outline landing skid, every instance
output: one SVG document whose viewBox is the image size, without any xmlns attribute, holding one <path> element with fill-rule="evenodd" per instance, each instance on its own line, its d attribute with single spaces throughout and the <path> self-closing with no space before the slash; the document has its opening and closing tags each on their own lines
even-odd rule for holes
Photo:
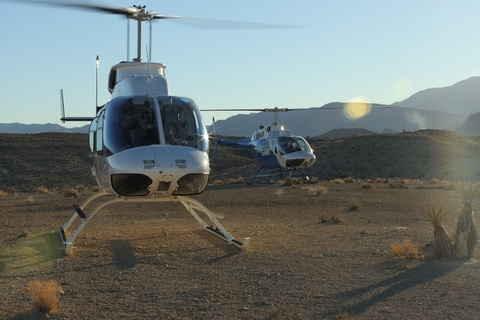
<svg viewBox="0 0 480 320">
<path fill-rule="evenodd" d="M 119 202 L 125 203 L 130 202 L 179 202 L 183 204 L 186 209 L 190 212 L 204 230 L 208 231 L 238 248 L 243 250 L 248 248 L 252 238 L 245 238 L 243 243 L 233 238 L 218 221 L 217 218 L 221 219 L 223 217 L 210 211 L 200 202 L 184 196 L 175 196 L 159 198 L 140 198 L 116 197 L 103 202 L 97 206 L 87 215 L 83 211 L 87 206 L 91 202 L 97 198 L 112 194 L 105 192 L 98 192 L 89 197 L 80 207 L 74 205 L 75 212 L 68 222 L 63 226 L 58 229 L 60 233 L 64 249 L 66 255 L 71 255 L 74 247 L 73 242 L 85 226 L 96 213 L 101 209 L 111 204 Z M 78 216 L 83 221 L 71 236 L 67 238 L 66 232 Z M 208 225 L 196 212 L 203 212 L 210 220 L 213 225 Z"/>
<path fill-rule="evenodd" d="M 270 174 L 263 175 L 259 175 L 260 170 L 267 170 L 263 168 L 260 168 L 253 177 L 253 178 L 252 182 L 258 184 L 274 184 L 277 182 L 273 180 L 270 179 L 276 175 L 274 174 L 279 173 L 283 180 L 283 172 L 285 172 L 292 178 L 296 177 L 294 176 L 299 176 L 303 179 L 303 183 L 307 183 L 312 184 L 318 183 L 320 181 L 313 181 L 302 171 L 298 169 L 282 169 L 284 168 L 272 169 L 270 170 Z M 260 181 L 262 180 L 258 179 L 262 177 L 268 177 L 266 181 Z"/>
</svg>

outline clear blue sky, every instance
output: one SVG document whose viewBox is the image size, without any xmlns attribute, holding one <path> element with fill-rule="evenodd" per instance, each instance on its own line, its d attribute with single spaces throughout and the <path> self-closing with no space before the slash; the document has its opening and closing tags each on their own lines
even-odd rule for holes
<svg viewBox="0 0 480 320">
<path fill-rule="evenodd" d="M 447 86 L 480 73 L 480 1 L 406 0 L 379 1 L 296 0 L 177 0 L 173 1 L 140 1 L 150 10 L 170 15 L 290 25 L 302 28 L 245 30 L 196 30 L 168 20 L 154 22 L 153 61 L 167 64 L 166 74 L 172 94 L 193 98 L 202 109 L 221 108 L 283 107 L 294 108 L 319 107 L 327 103 L 337 101 L 345 102 L 359 96 L 367 97 L 371 102 L 388 104 L 405 99 L 415 92 L 429 88 Z M 102 104 L 110 100 L 106 85 L 109 67 L 126 59 L 126 19 L 120 16 L 79 10 L 1 1 L 3 15 L 0 21 L 1 123 L 60 123 L 59 90 L 64 88 L 67 116 L 93 116 L 95 104 L 95 57 L 100 54 L 100 71 L 99 100 Z M 204 117 L 208 124 L 212 116 L 222 119 L 230 114 L 207 112 Z M 102 3 L 132 6 L 132 1 L 117 0 Z M 135 24 L 131 23 L 132 34 Z"/>
</svg>

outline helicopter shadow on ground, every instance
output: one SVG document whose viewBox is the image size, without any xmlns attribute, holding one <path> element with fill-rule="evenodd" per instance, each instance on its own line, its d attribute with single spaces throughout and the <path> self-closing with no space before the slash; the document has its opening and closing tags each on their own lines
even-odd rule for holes
<svg viewBox="0 0 480 320">
<path fill-rule="evenodd" d="M 375 304 L 388 299 L 400 293 L 433 280 L 440 278 L 464 266 L 466 261 L 453 260 L 455 261 L 428 261 L 377 283 L 338 294 L 338 298 L 346 302 L 350 299 L 361 299 L 362 296 L 367 296 L 368 298 L 343 309 L 350 314 L 361 314 L 368 308 L 374 306 Z M 381 288 L 386 288 L 377 294 L 367 295 L 370 291 L 375 290 Z M 387 266 L 392 267 L 390 260 Z M 385 262 L 380 265 L 385 266 Z M 376 269 L 381 269 L 380 267 Z"/>
<path fill-rule="evenodd" d="M 129 242 L 124 240 L 111 240 L 108 244 L 108 248 L 113 255 L 113 259 L 115 264 L 119 269 L 124 270 L 133 268 L 139 263 L 134 253 L 135 248 L 131 246 Z"/>
</svg>

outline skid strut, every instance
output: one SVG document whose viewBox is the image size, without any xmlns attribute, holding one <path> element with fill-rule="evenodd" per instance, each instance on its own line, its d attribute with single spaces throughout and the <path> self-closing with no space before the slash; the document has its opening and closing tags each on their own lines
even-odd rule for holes
<svg viewBox="0 0 480 320">
<path fill-rule="evenodd" d="M 250 246 L 251 238 L 245 238 L 243 243 L 233 238 L 217 219 L 223 218 L 222 215 L 214 213 L 206 208 L 203 204 L 196 200 L 183 196 L 176 196 L 157 198 L 140 198 L 116 197 L 103 202 L 98 205 L 87 215 L 84 212 L 85 208 L 94 200 L 100 197 L 112 194 L 105 192 L 98 192 L 89 197 L 80 207 L 74 204 L 75 212 L 72 217 L 68 220 L 66 224 L 59 228 L 60 233 L 64 249 L 66 255 L 71 255 L 73 248 L 73 242 L 85 226 L 96 213 L 101 209 L 111 204 L 119 202 L 125 203 L 130 202 L 180 202 L 193 216 L 204 230 L 208 231 L 229 243 L 243 250 Z M 78 216 L 82 221 L 73 234 L 67 238 L 66 232 Z M 212 224 L 208 224 L 201 218 L 197 212 L 202 212 L 208 217 Z"/>
</svg>

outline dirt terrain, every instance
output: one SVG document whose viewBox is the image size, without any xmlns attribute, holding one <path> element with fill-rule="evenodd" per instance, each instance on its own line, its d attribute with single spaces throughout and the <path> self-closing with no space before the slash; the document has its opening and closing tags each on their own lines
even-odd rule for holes
<svg viewBox="0 0 480 320">
<path fill-rule="evenodd" d="M 2 177 L 0 190 L 6 191 L 0 199 L 0 319 L 46 319 L 34 309 L 24 289 L 33 280 L 54 280 L 61 284 L 63 291 L 57 309 L 48 319 L 477 319 L 480 307 L 479 252 L 472 260 L 432 261 L 433 228 L 419 213 L 426 208 L 443 206 L 449 213 L 443 225 L 452 233 L 462 203 L 452 187 L 460 180 L 475 181 L 478 174 L 478 141 L 441 131 L 390 135 L 374 135 L 312 141 L 319 161 L 308 173 L 321 178 L 316 185 L 213 185 L 222 180 L 255 171 L 245 153 L 224 149 L 223 154 L 228 160 L 212 166 L 211 184 L 204 193 L 194 197 L 212 210 L 225 216 L 221 223 L 238 241 L 250 236 L 253 242 L 248 250 L 241 251 L 202 229 L 180 203 L 154 204 L 114 204 L 103 209 L 95 216 L 76 240 L 73 256 L 64 256 L 57 231 L 73 214 L 72 204 L 79 204 L 91 194 L 92 180 L 79 180 L 89 173 L 88 158 L 70 156 L 77 152 L 76 139 L 87 143 L 86 135 L 0 135 Z M 395 259 L 390 252 L 390 244 L 408 240 L 419 247 L 419 258 L 406 261 Z M 39 154 L 32 156 L 22 148 L 3 152 L 8 145 L 29 146 Z M 77 197 L 66 197 L 64 190 L 81 184 L 87 189 L 75 192 Z M 384 174 L 378 170 L 390 170 L 392 175 Z M 480 209 L 475 201 L 475 213 Z"/>
</svg>

